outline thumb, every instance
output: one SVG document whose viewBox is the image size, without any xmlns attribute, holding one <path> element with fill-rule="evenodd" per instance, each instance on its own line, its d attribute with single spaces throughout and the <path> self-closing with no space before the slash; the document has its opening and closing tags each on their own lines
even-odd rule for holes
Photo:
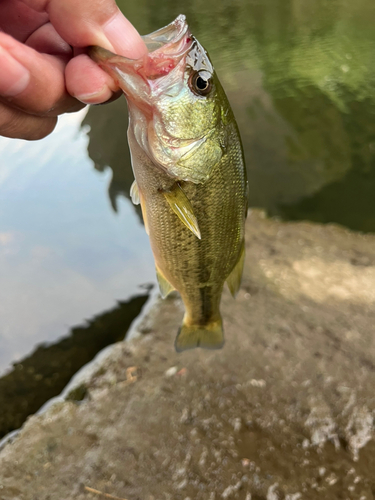
<svg viewBox="0 0 375 500">
<path fill-rule="evenodd" d="M 140 57 L 147 52 L 146 46 L 135 28 L 123 15 L 116 5 L 115 0 L 49 0 L 47 8 L 51 22 L 58 33 L 65 41 L 74 47 L 86 47 L 92 45 L 99 45 L 121 55 L 135 59 Z"/>
</svg>

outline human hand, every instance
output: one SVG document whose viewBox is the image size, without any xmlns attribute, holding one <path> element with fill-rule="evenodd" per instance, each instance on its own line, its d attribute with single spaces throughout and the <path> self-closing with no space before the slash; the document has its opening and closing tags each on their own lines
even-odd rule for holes
<svg viewBox="0 0 375 500">
<path fill-rule="evenodd" d="M 112 51 L 131 58 L 141 57 L 147 50 L 140 36 L 132 25 L 121 13 L 113 0 L 0 0 L 0 135 L 31 140 L 39 139 L 49 134 L 55 127 L 58 114 L 76 111 L 85 105 L 81 103 L 96 104 L 109 100 L 118 90 L 117 84 L 84 53 L 84 48 L 91 45 L 100 45 Z"/>
</svg>

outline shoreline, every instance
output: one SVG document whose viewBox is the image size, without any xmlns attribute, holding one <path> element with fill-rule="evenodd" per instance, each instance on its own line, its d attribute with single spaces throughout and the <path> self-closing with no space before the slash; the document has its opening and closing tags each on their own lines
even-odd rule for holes
<svg viewBox="0 0 375 500">
<path fill-rule="evenodd" d="M 57 400 L 53 400 L 42 412 L 29 418 L 16 437 L 0 450 L 0 500 L 47 500 L 99 498 L 91 489 L 129 500 L 237 498 L 243 500 L 342 498 L 369 500 L 373 498 L 375 458 L 374 430 L 375 400 L 372 389 L 375 381 L 375 235 L 356 233 L 335 225 L 322 225 L 305 222 L 283 222 L 265 217 L 263 212 L 253 209 L 248 218 L 244 280 L 235 302 L 225 290 L 222 303 L 226 343 L 221 351 L 194 350 L 176 354 L 173 344 L 183 313 L 182 303 L 175 294 L 161 302 L 153 293 L 131 328 L 133 339 L 107 347 L 86 368 L 86 375 L 76 375 Z M 83 383 L 85 388 L 83 400 L 78 401 L 68 395 Z"/>
<path fill-rule="evenodd" d="M 57 403 L 65 401 L 70 393 L 78 389 L 83 384 L 88 384 L 93 375 L 111 354 L 112 349 L 116 342 L 105 347 L 94 356 L 94 358 L 84 365 L 73 375 L 71 379 L 61 392 L 60 394 L 51 398 L 47 401 L 31 416 L 40 415 L 47 411 L 50 407 Z M 131 323 L 127 331 L 126 336 L 122 342 L 126 342 L 141 335 L 137 329 L 152 308 L 158 297 L 157 288 L 155 284 L 150 290 L 149 296 L 140 313 Z M 21 427 L 8 433 L 0 439 L 0 451 L 17 436 L 24 426 Z"/>
</svg>

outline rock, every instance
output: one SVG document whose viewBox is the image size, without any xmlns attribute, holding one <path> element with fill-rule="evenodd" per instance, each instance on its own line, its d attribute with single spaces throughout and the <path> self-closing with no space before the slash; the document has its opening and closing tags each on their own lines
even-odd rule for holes
<svg viewBox="0 0 375 500">
<path fill-rule="evenodd" d="M 337 498 L 372 499 L 374 490 L 375 448 L 373 436 L 375 369 L 375 236 L 358 234 L 333 225 L 325 226 L 307 223 L 285 223 L 265 218 L 253 210 L 247 222 L 247 253 L 243 283 L 235 302 L 225 290 L 222 305 L 226 343 L 221 351 L 195 350 L 177 354 L 172 346 L 183 315 L 180 301 L 176 297 L 165 301 L 158 300 L 144 319 L 148 334 L 116 345 L 84 386 L 91 396 L 80 401 L 66 401 L 51 406 L 42 414 L 31 417 L 16 438 L 0 451 L 0 500 L 47 500 L 102 498 L 92 490 L 128 500 L 142 499 L 203 500 L 218 498 L 332 500 Z"/>
</svg>

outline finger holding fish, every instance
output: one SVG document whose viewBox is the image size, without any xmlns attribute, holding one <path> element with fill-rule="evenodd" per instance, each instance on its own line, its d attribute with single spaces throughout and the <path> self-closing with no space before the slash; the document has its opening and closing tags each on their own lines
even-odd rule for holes
<svg viewBox="0 0 375 500">
<path fill-rule="evenodd" d="M 31 140 L 42 138 L 52 132 L 57 122 L 58 115 L 79 110 L 87 103 L 99 104 L 114 98 L 119 88 L 116 82 L 85 55 L 85 47 L 96 43 L 126 56 L 138 58 L 147 52 L 146 46 L 136 30 L 120 11 L 114 0 L 18 0 L 3 0 L 0 4 L 0 135 Z"/>
</svg>

